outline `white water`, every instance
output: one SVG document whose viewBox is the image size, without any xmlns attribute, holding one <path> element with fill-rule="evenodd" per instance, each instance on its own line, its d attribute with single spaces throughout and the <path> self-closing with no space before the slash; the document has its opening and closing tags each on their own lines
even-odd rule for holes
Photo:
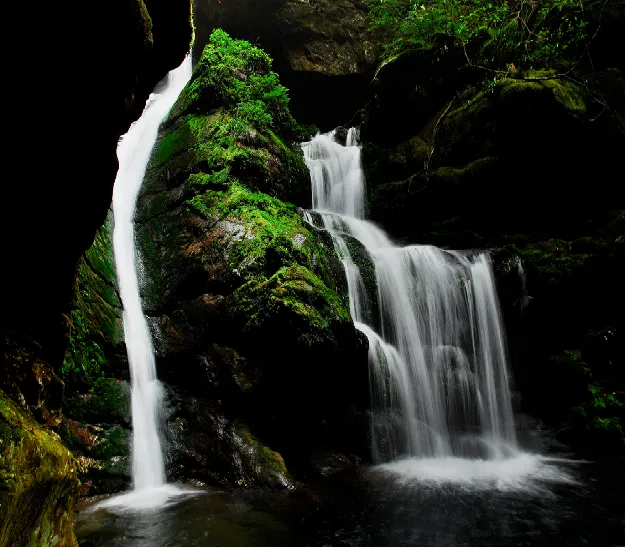
<svg viewBox="0 0 625 548">
<path fill-rule="evenodd" d="M 114 229 L 113 242 L 116 267 L 121 299 L 124 309 L 123 320 L 126 346 L 130 368 L 132 391 L 132 475 L 134 492 L 108 501 L 106 505 L 127 505 L 135 507 L 155 506 L 160 504 L 175 492 L 175 487 L 166 485 L 163 455 L 159 435 L 159 417 L 161 406 L 161 387 L 157 379 L 152 342 L 142 307 L 140 298 L 133 222 L 136 202 L 153 146 L 157 137 L 158 129 L 191 76 L 192 68 L 189 54 L 179 67 L 169 73 L 160 92 L 151 94 L 141 116 L 121 139 L 118 145 L 119 170 L 115 182 L 113 196 Z"/>
<path fill-rule="evenodd" d="M 356 130 L 350 129 L 345 148 L 335 141 L 333 134 L 319 135 L 302 146 L 312 181 L 313 212 L 305 212 L 306 222 L 329 231 L 346 273 L 351 312 L 355 325 L 369 338 L 373 421 L 372 432 L 374 458 L 388 470 L 418 479 L 438 478 L 442 481 L 470 481 L 497 477 L 506 484 L 543 469 L 544 459 L 521 452 L 517 446 L 512 409 L 505 337 L 489 256 L 485 253 L 447 251 L 431 246 L 396 246 L 381 229 L 364 219 L 365 187 Z M 368 295 L 362 275 L 350 255 L 349 236 L 360 240 L 374 262 L 378 295 Z M 379 317 L 373 317 L 376 303 Z"/>
</svg>

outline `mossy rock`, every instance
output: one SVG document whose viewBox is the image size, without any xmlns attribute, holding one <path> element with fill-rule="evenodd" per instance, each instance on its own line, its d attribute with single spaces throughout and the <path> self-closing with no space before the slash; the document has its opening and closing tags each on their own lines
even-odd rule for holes
<svg viewBox="0 0 625 548">
<path fill-rule="evenodd" d="M 562 283 L 570 279 L 583 271 L 585 262 L 589 255 L 572 253 L 569 251 L 570 247 L 568 243 L 561 240 L 551 240 L 528 245 L 525 249 L 521 250 L 520 254 L 529 272 L 533 275 L 540 277 L 540 279 L 552 285 Z"/>
<path fill-rule="evenodd" d="M 106 378 L 101 378 L 95 385 L 92 392 L 85 394 L 77 394 L 67 399 L 65 405 L 65 413 L 73 419 L 88 423 L 96 424 L 117 422 L 122 425 L 130 425 L 130 413 L 131 395 L 129 383 L 118 379 Z"/>
<path fill-rule="evenodd" d="M 264 444 L 252 434 L 248 426 L 237 421 L 233 426 L 234 440 L 240 448 L 240 453 L 242 458 L 240 470 L 240 477 L 235 480 L 236 485 L 242 487 L 249 487 L 253 485 L 263 485 L 277 487 L 286 487 L 291 484 L 292 478 L 281 455 Z"/>
<path fill-rule="evenodd" d="M 97 379 L 107 374 L 117 374 L 119 370 L 119 360 L 125 361 L 123 344 L 124 340 L 121 315 L 121 302 L 117 291 L 112 245 L 112 213 L 110 212 L 105 221 L 96 234 L 93 244 L 83 255 L 78 263 L 72 308 L 70 312 L 70 339 L 61 370 L 61 376 L 71 390 L 88 390 Z"/>
<path fill-rule="evenodd" d="M 333 328 L 342 324 L 351 325 L 349 311 L 338 295 L 329 289 L 314 273 L 299 264 L 279 269 L 274 275 L 264 281 L 252 280 L 237 290 L 234 295 L 243 325 L 243 334 L 254 333 L 254 338 L 265 336 L 283 339 L 286 349 L 290 346 L 298 346 L 302 349 L 313 347 L 338 346 L 338 342 L 333 332 Z M 276 327 L 282 332 L 276 333 Z"/>
<path fill-rule="evenodd" d="M 77 463 L 68 449 L 64 447 L 56 434 L 43 428 L 9 399 L 4 392 L 0 392 L 0 543 L 5 546 L 77 546 L 72 527 L 73 511 L 77 500 L 80 483 L 77 476 Z"/>
</svg>

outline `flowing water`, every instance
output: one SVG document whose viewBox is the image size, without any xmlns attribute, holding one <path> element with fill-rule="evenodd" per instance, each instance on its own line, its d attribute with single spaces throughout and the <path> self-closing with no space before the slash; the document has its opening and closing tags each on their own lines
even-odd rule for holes
<svg viewBox="0 0 625 548">
<path fill-rule="evenodd" d="M 156 140 L 159 126 L 166 117 L 191 75 L 191 59 L 189 54 L 179 67 L 169 73 L 157 93 L 151 93 L 141 116 L 121 139 L 117 151 L 119 167 L 114 186 L 113 199 L 114 226 L 113 241 L 116 268 L 121 299 L 123 304 L 123 324 L 131 377 L 132 397 L 132 477 L 134 492 L 117 501 L 113 499 L 109 503 L 140 505 L 156 505 L 160 499 L 173 489 L 167 488 L 163 456 L 159 435 L 159 414 L 161 406 L 161 387 L 157 378 L 151 337 L 141 305 L 137 267 L 138 260 L 134 234 L 134 215 L 136 202 L 153 146 Z"/>
<path fill-rule="evenodd" d="M 514 426 L 504 332 L 488 253 L 464 253 L 417 245 L 402 247 L 395 245 L 381 229 L 364 219 L 365 189 L 356 130 L 351 128 L 344 147 L 331 134 L 321 135 L 302 145 L 311 176 L 314 213 L 306 213 L 305 220 L 329 232 L 345 268 L 352 316 L 356 325 L 369 338 L 373 419 L 372 432 L 374 458 L 379 462 L 396 461 L 401 458 L 419 459 L 431 474 L 438 468 L 454 470 L 462 466 L 461 458 L 497 460 L 519 458 Z M 375 267 L 377 295 L 368 294 L 362 275 L 350 254 L 348 238 L 355 238 L 364 246 Z M 371 312 L 376 309 L 380 312 L 376 319 Z M 405 461 L 397 469 L 405 469 Z"/>
</svg>

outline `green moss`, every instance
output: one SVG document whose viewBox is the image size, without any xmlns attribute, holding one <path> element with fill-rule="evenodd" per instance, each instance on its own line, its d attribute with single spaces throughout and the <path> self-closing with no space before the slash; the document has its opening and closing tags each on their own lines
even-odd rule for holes
<svg viewBox="0 0 625 548">
<path fill-rule="evenodd" d="M 105 461 L 117 456 L 127 457 L 130 452 L 130 432 L 118 425 L 113 426 L 104 430 L 97 441 L 92 450 L 90 456 L 96 459 Z"/>
<path fill-rule="evenodd" d="M 226 192 L 209 190 L 194 197 L 189 203 L 193 208 L 208 219 L 234 223 L 244 228 L 243 233 L 231 237 L 232 243 L 229 249 L 229 263 L 232 268 L 238 268 L 244 261 L 252 267 L 247 270 L 252 275 L 261 273 L 269 249 L 273 250 L 279 257 L 282 264 L 297 262 L 311 263 L 311 255 L 315 250 L 314 241 L 309 231 L 304 227 L 301 219 L 294 206 L 280 201 L 265 194 L 251 192 L 239 183 L 232 183 Z M 233 235 L 225 233 L 226 237 Z"/>
<path fill-rule="evenodd" d="M 300 345 L 310 347 L 324 340 L 332 340 L 331 330 L 334 324 L 350 321 L 349 311 L 341 298 L 308 269 L 299 265 L 282 268 L 268 279 L 252 279 L 234 293 L 235 302 L 242 317 L 245 331 L 271 330 L 277 323 L 284 322 L 287 317 L 289 334 L 285 338 L 293 336 Z"/>
<path fill-rule="evenodd" d="M 67 414 L 76 420 L 88 423 L 96 424 L 116 421 L 130 423 L 130 388 L 128 383 L 114 378 L 98 378 L 94 383 L 91 393 L 74 395 L 67 397 L 64 408 Z"/>
<path fill-rule="evenodd" d="M 271 60 L 267 54 L 243 40 L 234 40 L 222 30 L 217 29 L 212 34 L 195 69 L 191 80 L 183 90 L 171 113 L 172 119 L 199 109 L 206 112 L 214 108 L 223 106 L 228 110 L 236 112 L 236 118 L 242 121 L 242 125 L 249 124 L 259 129 L 267 129 L 273 126 L 291 126 L 293 121 L 288 109 L 288 97 L 286 88 L 280 85 L 277 74 L 271 71 Z"/>
<path fill-rule="evenodd" d="M 584 263 L 588 256 L 584 254 L 574 254 L 567 250 L 569 247 L 567 243 L 560 240 L 551 240 L 535 244 L 530 244 L 524 249 L 519 252 L 523 260 L 530 270 L 535 272 L 538 276 L 552 284 L 559 284 L 569 279 L 584 267 Z"/>
<path fill-rule="evenodd" d="M 235 423 L 235 436 L 239 439 L 240 443 L 247 447 L 247 456 L 249 459 L 249 464 L 256 469 L 254 473 L 261 478 L 265 475 L 278 476 L 284 481 L 289 480 L 290 476 L 285 463 L 281 455 L 264 444 L 252 434 L 247 425 L 240 423 Z M 239 484 L 243 485 L 245 480 L 241 479 Z"/>
<path fill-rule="evenodd" d="M 190 128 L 188 124 L 183 124 L 178 129 L 170 131 L 164 135 L 161 139 L 159 139 L 152 155 L 151 161 L 154 166 L 159 166 L 169 161 L 172 157 L 189 148 L 190 132 Z"/>
<path fill-rule="evenodd" d="M 515 94 L 525 94 L 529 92 L 540 93 L 549 92 L 557 103 L 572 114 L 582 114 L 586 112 L 586 107 L 582 89 L 577 85 L 569 81 L 557 77 L 555 70 L 530 70 L 523 74 L 521 78 L 504 78 L 497 81 L 496 86 L 501 89 L 501 98 L 505 99 Z"/>
<path fill-rule="evenodd" d="M 72 528 L 73 510 L 77 500 L 79 485 L 75 460 L 71 454 L 61 443 L 57 435 L 43 428 L 14 404 L 1 390 L 0 393 L 0 544 L 23 546 L 50 546 L 55 540 L 62 545 L 77 545 Z"/>
<path fill-rule="evenodd" d="M 108 361 L 105 348 L 123 343 L 123 334 L 121 326 L 121 305 L 116 288 L 114 264 L 111 242 L 112 214 L 109 214 L 104 224 L 97 233 L 93 244 L 79 261 L 73 301 L 70 316 L 70 339 L 61 370 L 62 378 L 70 384 L 77 382 L 91 384 L 104 373 L 104 369 Z"/>
</svg>

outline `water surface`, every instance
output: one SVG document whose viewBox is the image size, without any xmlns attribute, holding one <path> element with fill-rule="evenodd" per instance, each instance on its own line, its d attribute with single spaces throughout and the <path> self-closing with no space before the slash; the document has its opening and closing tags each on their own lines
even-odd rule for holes
<svg viewBox="0 0 625 548">
<path fill-rule="evenodd" d="M 176 499 L 171 505 L 157 510 L 115 512 L 109 509 L 82 509 L 76 518 L 76 531 L 80 546 L 323 546 L 327 545 L 368 546 L 616 546 L 625 544 L 625 522 L 621 503 L 625 485 L 622 460 L 581 463 L 550 462 L 543 465 L 555 467 L 550 475 L 521 478 L 519 487 L 478 479 L 468 482 L 430 481 L 376 467 L 361 468 L 337 475 L 314 487 L 287 492 L 230 490 L 224 491 L 206 489 L 194 496 Z M 569 479 L 558 480 L 555 469 Z"/>
</svg>

